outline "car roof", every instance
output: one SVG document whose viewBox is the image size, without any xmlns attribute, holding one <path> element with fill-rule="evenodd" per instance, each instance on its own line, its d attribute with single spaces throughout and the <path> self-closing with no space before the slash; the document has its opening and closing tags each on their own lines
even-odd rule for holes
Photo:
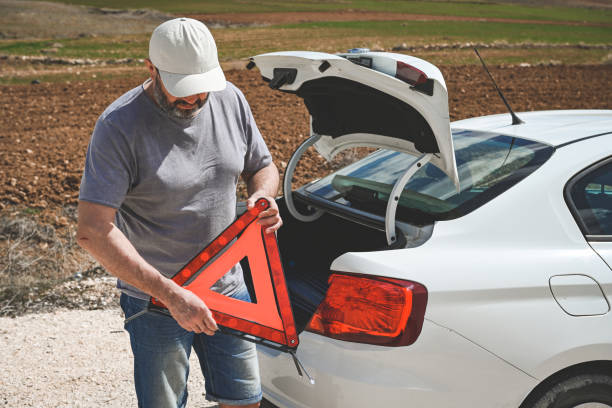
<svg viewBox="0 0 612 408">
<path fill-rule="evenodd" d="M 520 112 L 516 115 L 526 123 L 511 126 L 512 121 L 509 113 L 492 115 L 460 120 L 451 123 L 451 128 L 456 129 L 486 131 L 519 137 L 544 143 L 554 146 L 558 146 L 574 142 L 583 138 L 612 132 L 612 110 L 555 110 L 551 111 Z"/>
</svg>

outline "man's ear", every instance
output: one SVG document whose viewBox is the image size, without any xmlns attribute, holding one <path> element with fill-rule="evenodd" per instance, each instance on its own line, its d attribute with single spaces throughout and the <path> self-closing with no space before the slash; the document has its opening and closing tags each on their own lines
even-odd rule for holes
<svg viewBox="0 0 612 408">
<path fill-rule="evenodd" d="M 156 69 L 155 67 L 149 58 L 146 58 L 144 61 L 146 66 L 149 71 L 150 75 L 152 81 L 154 81 L 156 76 Z"/>
</svg>

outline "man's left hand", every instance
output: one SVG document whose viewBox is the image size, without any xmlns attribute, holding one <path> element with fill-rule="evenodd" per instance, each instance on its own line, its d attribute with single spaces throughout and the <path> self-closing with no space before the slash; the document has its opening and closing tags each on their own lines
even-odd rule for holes
<svg viewBox="0 0 612 408">
<path fill-rule="evenodd" d="M 264 198 L 268 200 L 270 204 L 269 208 L 258 215 L 258 223 L 266 227 L 265 233 L 273 233 L 281 227 L 283 223 L 279 213 L 278 207 L 274 198 L 273 197 L 258 195 L 253 195 L 247 199 L 247 208 L 250 209 L 254 207 L 256 201 L 260 198 Z"/>
</svg>

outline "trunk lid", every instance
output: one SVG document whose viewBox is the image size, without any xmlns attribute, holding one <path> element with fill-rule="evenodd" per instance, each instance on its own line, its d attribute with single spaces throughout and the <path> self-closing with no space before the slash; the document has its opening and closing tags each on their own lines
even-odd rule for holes
<svg viewBox="0 0 612 408">
<path fill-rule="evenodd" d="M 457 188 L 459 184 L 450 127 L 447 89 L 442 75 L 438 68 L 423 60 L 407 55 L 377 52 L 366 52 L 339 54 L 299 51 L 290 51 L 257 55 L 252 59 L 271 88 L 294 93 L 303 98 L 311 116 L 311 133 L 321 135 L 315 146 L 321 155 L 329 160 L 338 152 L 347 148 L 363 146 L 388 149 L 405 152 L 417 156 L 426 153 L 434 153 L 431 163 L 443 171 L 454 181 Z"/>
</svg>

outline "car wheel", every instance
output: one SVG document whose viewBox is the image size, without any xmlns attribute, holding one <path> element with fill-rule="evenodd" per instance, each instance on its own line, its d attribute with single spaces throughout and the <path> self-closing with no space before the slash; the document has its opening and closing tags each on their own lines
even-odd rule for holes
<svg viewBox="0 0 612 408">
<path fill-rule="evenodd" d="M 612 374 L 584 374 L 571 377 L 557 383 L 551 387 L 539 393 L 533 404 L 526 405 L 522 405 L 521 408 L 612 408 Z"/>
</svg>

